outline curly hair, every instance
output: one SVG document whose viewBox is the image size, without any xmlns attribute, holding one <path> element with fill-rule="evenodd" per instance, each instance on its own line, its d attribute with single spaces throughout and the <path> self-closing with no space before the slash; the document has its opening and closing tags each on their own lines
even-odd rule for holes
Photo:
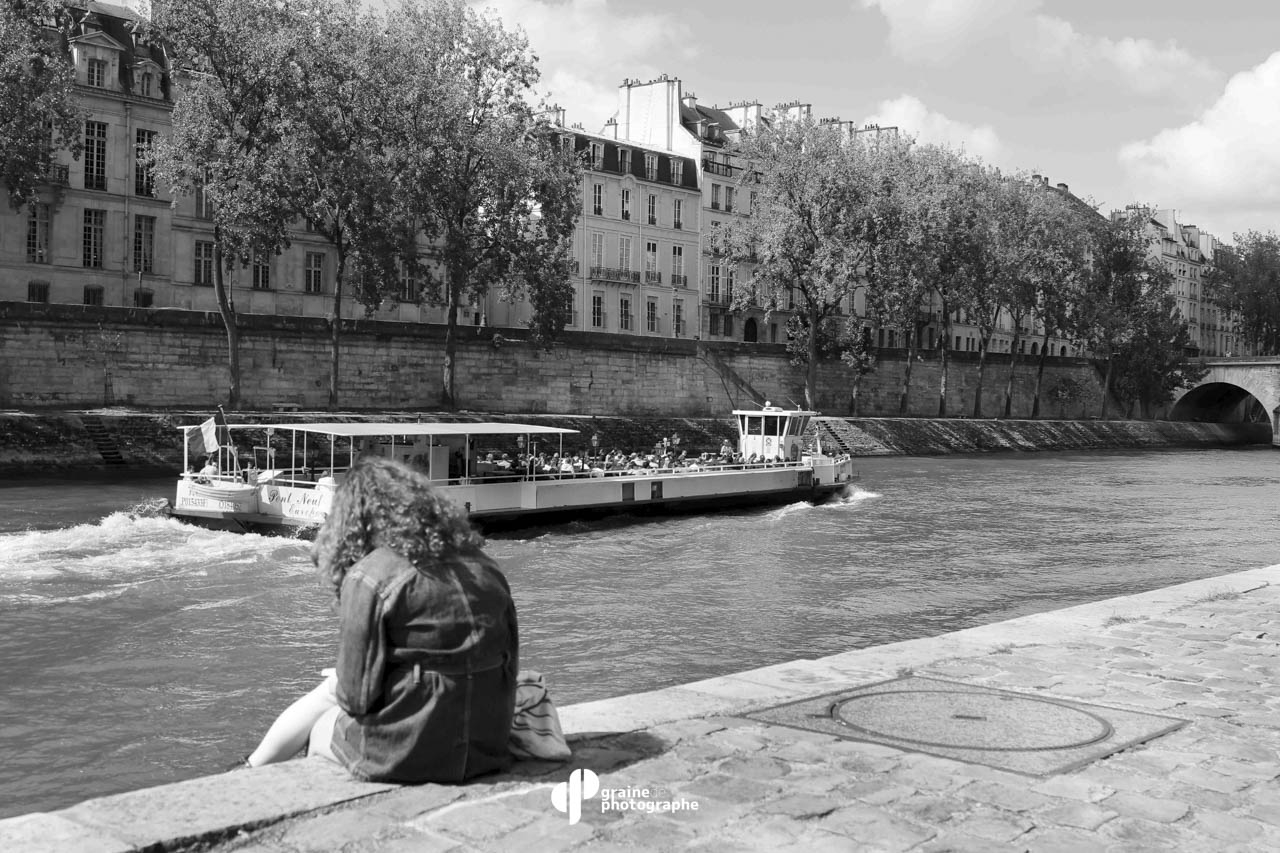
<svg viewBox="0 0 1280 853">
<path fill-rule="evenodd" d="M 484 539 L 472 528 L 464 512 L 435 490 L 426 476 L 404 464 L 384 458 L 370 457 L 356 462 L 336 491 L 329 514 L 317 534 L 312 551 L 312 560 L 338 596 L 346 573 L 358 561 L 378 548 L 386 547 L 400 554 L 424 572 L 443 557 L 481 547 Z"/>
</svg>

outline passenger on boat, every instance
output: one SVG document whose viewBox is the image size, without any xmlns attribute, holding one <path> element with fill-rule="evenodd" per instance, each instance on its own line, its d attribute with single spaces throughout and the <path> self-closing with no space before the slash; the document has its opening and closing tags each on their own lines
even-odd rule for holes
<svg viewBox="0 0 1280 853">
<path fill-rule="evenodd" d="M 518 670 L 518 642 L 516 612 L 507 581 L 460 510 L 432 488 L 425 475 L 395 461 L 371 457 L 354 465 L 334 496 L 332 508 L 316 539 L 312 557 L 336 593 L 340 614 L 336 670 L 326 670 L 323 682 L 283 712 L 246 762 L 252 767 L 289 759 L 309 744 L 309 751 L 345 766 L 356 779 L 393 782 L 455 782 L 507 767 Z"/>
</svg>

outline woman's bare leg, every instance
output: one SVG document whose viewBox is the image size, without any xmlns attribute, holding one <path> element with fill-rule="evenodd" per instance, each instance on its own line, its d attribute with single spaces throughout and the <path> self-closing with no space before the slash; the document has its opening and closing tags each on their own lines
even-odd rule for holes
<svg viewBox="0 0 1280 853">
<path fill-rule="evenodd" d="M 337 707 L 335 690 L 337 682 L 331 670 L 326 670 L 325 680 L 310 692 L 297 700 L 279 715 L 248 760 L 249 766 L 258 766 L 291 759 L 307 745 L 313 728 L 326 712 Z"/>
</svg>

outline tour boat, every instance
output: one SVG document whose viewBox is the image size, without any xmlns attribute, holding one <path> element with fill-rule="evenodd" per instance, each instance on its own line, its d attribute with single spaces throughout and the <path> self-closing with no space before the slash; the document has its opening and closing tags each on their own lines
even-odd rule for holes
<svg viewBox="0 0 1280 853">
<path fill-rule="evenodd" d="M 711 454 L 664 468 L 640 456 L 646 465 L 607 470 L 597 465 L 578 472 L 533 470 L 517 460 L 555 449 L 563 458 L 565 437 L 578 431 L 548 426 L 499 422 L 338 422 L 206 425 L 203 433 L 211 464 L 197 471 L 188 449 L 170 515 L 219 529 L 260 532 L 313 528 L 324 521 L 335 490 L 355 460 L 370 453 L 415 465 L 485 532 L 619 514 L 646 514 L 709 511 L 744 505 L 825 500 L 855 479 L 850 456 L 824 454 L 819 439 L 810 453 L 801 440 L 815 412 L 767 406 L 733 411 L 739 434 L 736 461 L 724 463 Z M 183 426 L 187 447 L 201 439 L 201 426 Z"/>
</svg>

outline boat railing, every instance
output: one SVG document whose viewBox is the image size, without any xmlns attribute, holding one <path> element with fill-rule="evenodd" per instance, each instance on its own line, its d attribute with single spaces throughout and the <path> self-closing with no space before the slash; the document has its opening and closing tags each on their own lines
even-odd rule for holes
<svg viewBox="0 0 1280 853">
<path fill-rule="evenodd" d="M 699 461 L 686 466 L 603 468 L 596 466 L 589 469 L 570 471 L 545 471 L 527 472 L 517 468 L 497 474 L 487 474 L 465 478 L 451 478 L 447 484 L 478 484 L 519 481 L 524 482 L 538 482 L 630 476 L 677 476 L 727 472 L 795 468 L 809 468 L 808 464 L 800 461 L 789 461 L 725 463 L 704 463 Z"/>
</svg>

